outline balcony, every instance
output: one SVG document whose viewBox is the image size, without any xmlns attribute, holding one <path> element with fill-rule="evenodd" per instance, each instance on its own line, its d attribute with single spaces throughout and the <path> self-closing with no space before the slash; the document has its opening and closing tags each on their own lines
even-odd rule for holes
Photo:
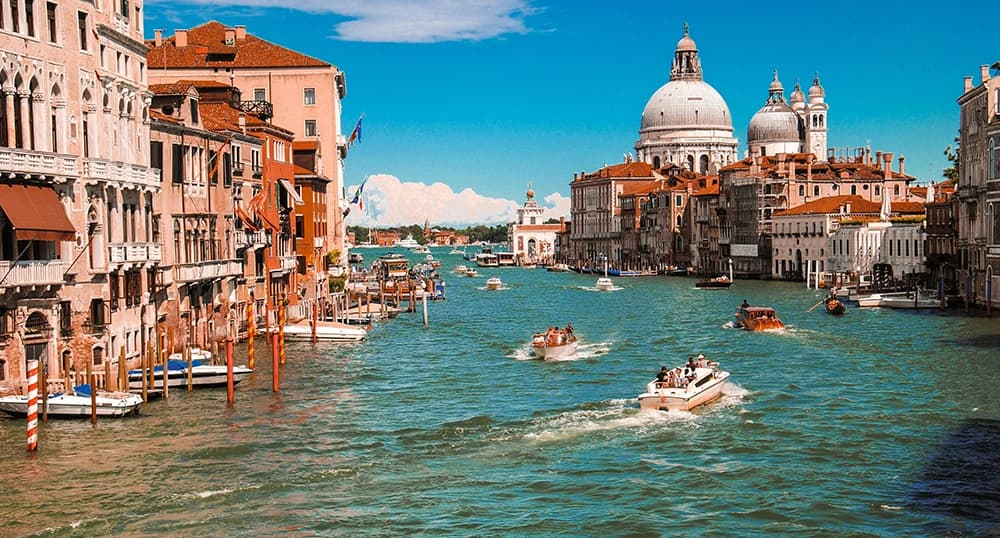
<svg viewBox="0 0 1000 538">
<path fill-rule="evenodd" d="M 324 247 L 325 239 L 326 238 L 320 237 L 314 237 L 314 248 L 318 249 L 322 249 Z"/>
<path fill-rule="evenodd" d="M 297 269 L 297 258 L 294 254 L 289 256 L 280 256 L 280 269 L 283 271 L 293 271 Z"/>
<path fill-rule="evenodd" d="M 137 264 L 154 263 L 158 263 L 162 261 L 162 248 L 160 244 L 156 243 L 131 242 L 129 243 L 113 243 L 109 245 L 109 261 L 113 264 L 125 264 L 132 263 Z"/>
<path fill-rule="evenodd" d="M 12 148 L 0 148 L 0 168 L 7 173 L 37 176 L 58 176 L 62 177 L 69 176 L 76 177 L 79 173 L 78 161 L 80 157 L 75 156 Z"/>
<path fill-rule="evenodd" d="M 262 231 L 253 232 L 245 231 L 241 234 L 237 234 L 235 243 L 237 249 L 250 249 L 265 248 L 271 245 L 271 240 L 270 236 L 267 232 L 262 230 Z"/>
<path fill-rule="evenodd" d="M 197 263 L 182 264 L 175 266 L 175 280 L 181 283 L 194 282 L 204 280 L 210 280 L 221 278 L 241 276 L 243 273 L 242 264 L 236 260 L 215 260 Z"/>
<path fill-rule="evenodd" d="M 63 260 L 51 260 L 47 261 L 22 261 L 14 263 L 9 261 L 0 261 L 0 276 L 3 280 L 0 284 L 0 288 L 12 288 L 61 285 L 65 282 L 63 274 L 69 269 L 70 262 Z"/>
<path fill-rule="evenodd" d="M 87 159 L 84 164 L 83 179 L 85 184 L 94 184 L 102 182 L 114 183 L 126 188 L 132 188 L 158 192 L 160 188 L 160 170 L 154 168 L 117 161 L 111 161 L 95 159 Z"/>
</svg>

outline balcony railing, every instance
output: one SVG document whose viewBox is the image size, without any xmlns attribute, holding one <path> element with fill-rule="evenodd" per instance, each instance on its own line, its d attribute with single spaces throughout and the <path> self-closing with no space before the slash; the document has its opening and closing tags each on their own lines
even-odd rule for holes
<svg viewBox="0 0 1000 538">
<path fill-rule="evenodd" d="M 282 270 L 290 270 L 294 271 L 297 267 L 297 257 L 293 255 L 288 256 L 280 256 L 280 266 Z"/>
<path fill-rule="evenodd" d="M 79 173 L 79 156 L 67 155 L 13 148 L 1 148 L 0 153 L 0 169 L 13 174 L 47 175 L 70 176 L 76 177 Z"/>
<path fill-rule="evenodd" d="M 132 243 L 113 243 L 109 245 L 109 257 L 110 263 L 135 263 L 158 262 L 162 262 L 162 248 L 160 244 L 154 243 L 130 242 Z"/>
<path fill-rule="evenodd" d="M 60 285 L 64 283 L 64 275 L 70 265 L 68 261 L 62 260 L 51 260 L 47 261 L 22 261 L 14 263 L 9 261 L 0 261 L 0 276 L 3 280 L 0 287 L 28 287 L 37 286 Z"/>
<path fill-rule="evenodd" d="M 261 248 L 270 246 L 271 242 L 269 234 L 265 231 L 249 232 L 246 231 L 242 234 L 237 234 L 236 239 L 236 248 Z"/>
<path fill-rule="evenodd" d="M 160 191 L 160 169 L 116 161 L 111 161 L 96 159 L 87 159 L 84 164 L 83 181 L 103 181 L 116 183 L 134 187 Z"/>
<path fill-rule="evenodd" d="M 215 260 L 204 262 L 185 264 L 175 266 L 175 280 L 179 282 L 191 282 L 219 278 L 240 276 L 243 274 L 242 265 L 238 260 Z"/>
</svg>

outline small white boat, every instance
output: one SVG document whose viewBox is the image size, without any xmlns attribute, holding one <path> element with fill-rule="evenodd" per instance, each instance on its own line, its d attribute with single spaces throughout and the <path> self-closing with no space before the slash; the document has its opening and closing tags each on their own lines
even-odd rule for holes
<svg viewBox="0 0 1000 538">
<path fill-rule="evenodd" d="M 90 385 L 81 385 L 74 387 L 74 393 L 58 393 L 49 395 L 46 401 L 47 413 L 50 418 L 86 418 L 91 416 L 92 408 L 91 389 Z M 137 414 L 143 403 L 141 396 L 122 392 L 111 392 L 98 390 L 96 394 L 96 412 L 98 417 L 120 417 Z M 12 395 L 0 398 L 0 411 L 16 416 L 27 416 L 27 409 L 28 399 L 26 395 Z M 38 412 L 40 416 L 43 412 L 41 396 L 38 396 Z"/>
<path fill-rule="evenodd" d="M 206 364 L 210 361 L 212 356 L 211 352 L 197 348 L 191 348 L 191 355 L 192 362 L 191 375 L 193 387 L 219 387 L 227 385 L 227 366 Z M 167 373 L 168 387 L 186 386 L 188 382 L 188 372 L 187 361 L 183 353 L 174 353 L 168 357 Z M 233 370 L 234 385 L 239 383 L 254 371 L 244 365 L 234 365 Z M 141 369 L 128 371 L 129 390 L 141 389 L 142 385 Z M 154 368 L 153 385 L 147 388 L 157 388 L 162 387 L 163 374 L 162 366 L 158 365 Z"/>
<path fill-rule="evenodd" d="M 570 357 L 576 353 L 578 341 L 574 334 L 570 331 L 563 330 L 550 333 L 536 333 L 533 337 L 531 345 L 534 353 L 536 357 L 544 359 L 562 359 Z"/>
<path fill-rule="evenodd" d="M 597 290 L 602 291 L 611 291 L 614 287 L 612 280 L 608 277 L 602 277 L 597 280 L 596 285 Z"/>
<path fill-rule="evenodd" d="M 457 249 L 458 248 L 453 248 L 449 253 L 449 254 L 453 254 L 464 255 L 465 253 L 465 251 Z"/>
<path fill-rule="evenodd" d="M 668 372 L 663 381 L 655 379 L 647 385 L 646 391 L 638 396 L 640 408 L 646 410 L 681 410 L 686 411 L 719 398 L 730 374 L 720 370 L 718 364 L 700 355 L 694 362 L 694 367 L 678 367 Z"/>
<path fill-rule="evenodd" d="M 547 268 L 547 271 L 552 272 L 570 272 L 571 270 L 567 264 L 563 263 L 557 263 Z"/>
<path fill-rule="evenodd" d="M 495 276 L 489 278 L 486 282 L 486 289 L 493 291 L 501 289 L 503 285 L 502 280 Z"/>
<path fill-rule="evenodd" d="M 465 273 L 466 276 L 471 277 L 477 277 L 480 275 L 479 274 L 475 268 L 468 268 L 466 272 Z"/>
<path fill-rule="evenodd" d="M 937 299 L 910 292 L 903 294 L 883 295 L 878 304 L 879 307 L 883 307 L 899 309 L 930 309 L 941 308 L 941 301 Z"/>
<path fill-rule="evenodd" d="M 317 321 L 316 334 L 317 341 L 361 341 L 367 336 L 367 330 L 362 327 L 331 321 Z M 284 330 L 286 340 L 312 341 L 312 327 L 311 322 L 305 322 L 286 324 Z"/>
<path fill-rule="evenodd" d="M 454 270 L 455 273 L 460 274 L 465 274 L 467 273 L 469 269 L 466 265 L 462 264 L 463 265 L 457 265 Z"/>
</svg>

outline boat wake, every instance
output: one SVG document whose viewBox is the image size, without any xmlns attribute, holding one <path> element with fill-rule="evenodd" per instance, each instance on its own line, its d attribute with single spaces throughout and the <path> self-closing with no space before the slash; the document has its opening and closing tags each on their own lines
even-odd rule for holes
<svg viewBox="0 0 1000 538">
<path fill-rule="evenodd" d="M 510 287 L 505 284 L 504 284 L 499 287 L 495 289 L 491 289 L 486 286 L 477 287 L 476 289 L 480 290 L 481 291 L 502 291 L 511 289 Z"/>
<path fill-rule="evenodd" d="M 611 348 L 611 342 L 597 342 L 593 343 L 578 343 L 576 356 L 569 359 L 587 359 L 596 357 L 610 352 Z"/>
<path fill-rule="evenodd" d="M 619 291 L 625 289 L 625 288 L 615 285 L 612 286 L 612 287 L 605 290 L 600 289 L 595 286 L 577 286 L 576 288 L 584 291 L 597 292 L 602 292 Z"/>
</svg>

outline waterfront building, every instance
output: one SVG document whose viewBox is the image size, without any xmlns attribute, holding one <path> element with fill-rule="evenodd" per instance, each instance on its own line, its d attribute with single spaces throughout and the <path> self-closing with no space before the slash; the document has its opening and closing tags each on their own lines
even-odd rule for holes
<svg viewBox="0 0 1000 538">
<path fill-rule="evenodd" d="M 394 246 L 399 242 L 401 238 L 399 233 L 390 231 L 374 230 L 371 240 L 372 243 L 380 247 L 390 247 Z"/>
<path fill-rule="evenodd" d="M 637 160 L 649 164 L 656 170 L 671 163 L 704 174 L 715 174 L 721 167 L 736 161 L 738 141 L 733 135 L 732 120 L 727 103 L 717 91 L 705 81 L 696 43 L 689 36 L 688 28 L 685 24 L 683 37 L 677 42 L 669 80 L 652 95 L 643 111 L 638 140 L 635 144 Z"/>
<path fill-rule="evenodd" d="M 955 183 L 950 179 L 937 184 L 932 184 L 925 188 L 924 194 L 926 213 L 926 247 L 926 264 L 932 281 L 939 284 L 943 278 L 945 287 L 952 290 L 958 281 L 958 259 L 956 255 L 956 246 L 959 222 L 955 218 Z M 913 192 L 917 193 L 918 189 L 914 187 Z"/>
<path fill-rule="evenodd" d="M 817 161 L 812 153 L 753 155 L 722 169 L 720 173 L 720 255 L 733 260 L 735 273 L 747 277 L 769 277 L 772 273 L 772 255 L 773 214 L 777 211 L 786 210 L 824 197 L 846 195 L 855 195 L 870 201 L 880 202 L 886 195 L 893 203 L 909 200 L 908 184 L 915 179 L 905 174 L 905 159 L 899 157 L 899 171 L 892 170 L 893 154 L 877 152 L 873 161 L 870 150 L 858 148 L 850 151 L 830 150 L 826 161 Z"/>
<path fill-rule="evenodd" d="M 79 373 L 92 366 L 103 382 L 105 368 L 116 367 L 123 353 L 127 359 L 138 357 L 152 333 L 155 313 L 149 306 L 150 278 L 161 259 L 161 250 L 151 235 L 152 198 L 159 190 L 159 172 L 149 166 L 147 71 L 142 33 L 142 6 L 116 2 L 101 8 L 90 2 L 42 3 L 14 3 L 0 18 L 0 85 L 6 106 L 0 106 L 0 311 L 0 385 L 24 392 L 26 359 L 37 359 L 48 370 L 48 379 L 58 384 L 67 371 Z"/>
<path fill-rule="evenodd" d="M 308 176 L 326 179 L 325 203 L 314 206 L 326 210 L 326 220 L 314 220 L 313 224 L 325 229 L 322 246 L 316 247 L 316 239 L 305 247 L 310 253 L 317 247 L 325 254 L 336 250 L 340 255 L 335 263 L 346 267 L 343 212 L 348 208 L 343 196 L 343 162 L 347 155 L 348 145 L 341 131 L 341 102 L 347 92 L 344 72 L 331 64 L 282 47 L 249 34 L 244 26 L 231 27 L 212 21 L 191 29 L 176 30 L 173 37 L 164 38 L 161 30 L 154 30 L 154 39 L 147 43 L 150 82 L 172 82 L 178 80 L 210 80 L 238 88 L 243 96 L 240 106 L 248 113 L 253 113 L 290 131 L 297 142 L 314 142 L 317 146 Z M 291 169 L 280 178 L 291 180 L 295 171 Z M 322 182 L 310 181 L 321 192 Z M 290 146 L 277 153 L 291 152 Z"/>
<path fill-rule="evenodd" d="M 980 66 L 980 84 L 974 85 L 972 76 L 965 77 L 963 92 L 957 101 L 960 109 L 958 178 L 956 194 L 956 218 L 958 225 L 957 252 L 961 290 L 972 303 L 983 303 L 988 300 L 994 305 L 1000 305 L 1000 234 L 1000 120 L 1000 77 L 996 71 L 1000 66 L 997 62 L 991 75 L 989 65 Z"/>
<path fill-rule="evenodd" d="M 652 165 L 645 162 L 626 160 L 626 162 L 604 167 L 592 173 L 583 172 L 575 174 L 571 185 L 571 220 L 574 224 L 569 231 L 569 247 L 563 259 L 570 263 L 597 265 L 605 257 L 612 266 L 621 266 L 622 256 L 619 197 L 627 186 L 648 183 L 654 180 Z"/>
<path fill-rule="evenodd" d="M 728 270 L 728 259 L 723 259 L 720 250 L 719 231 L 719 198 L 720 186 L 717 178 L 702 188 L 690 194 L 689 205 L 693 218 L 690 243 L 691 256 L 690 265 L 697 274 L 708 275 L 716 275 L 724 273 Z"/>
<path fill-rule="evenodd" d="M 529 263 L 552 264 L 555 256 L 555 235 L 564 229 L 562 222 L 557 224 L 547 224 L 543 222 L 544 208 L 538 205 L 534 197 L 534 192 L 529 186 L 524 204 L 517 209 L 517 220 L 510 226 L 508 240 L 515 258 L 520 263 Z"/>
<path fill-rule="evenodd" d="M 331 202 L 329 190 L 331 181 L 318 172 L 321 158 L 319 144 L 314 140 L 296 140 L 292 145 L 295 180 L 294 187 L 303 202 L 294 207 L 294 240 L 297 263 L 299 296 L 310 301 L 315 300 L 321 303 L 327 301 L 330 294 L 327 282 L 327 275 L 338 277 L 343 275 L 345 268 L 338 263 L 342 253 L 335 249 L 326 251 L 326 241 L 329 225 L 329 215 L 328 206 Z"/>
</svg>

